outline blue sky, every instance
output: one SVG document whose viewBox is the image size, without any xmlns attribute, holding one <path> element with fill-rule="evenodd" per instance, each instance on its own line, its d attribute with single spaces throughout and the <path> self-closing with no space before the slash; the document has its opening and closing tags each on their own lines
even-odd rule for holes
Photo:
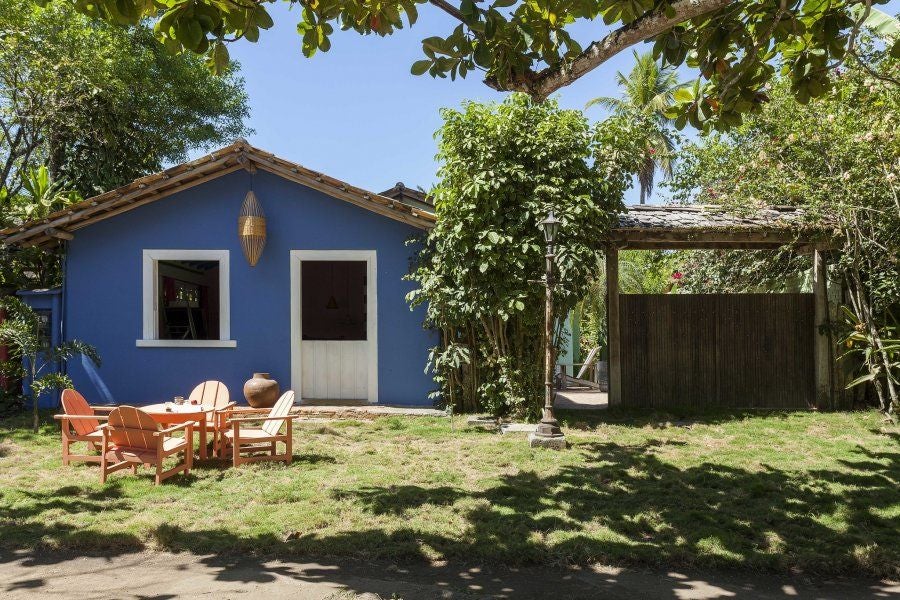
<svg viewBox="0 0 900 600">
<path fill-rule="evenodd" d="M 456 82 L 409 74 L 410 65 L 421 57 L 421 40 L 429 35 L 446 34 L 455 22 L 431 5 L 421 7 L 419 21 L 412 27 L 387 38 L 337 31 L 332 40 L 332 50 L 307 59 L 300 52 L 301 39 L 295 29 L 300 11 L 290 11 L 287 2 L 268 5 L 276 25 L 272 30 L 261 32 L 259 43 L 239 42 L 230 45 L 231 56 L 241 63 L 251 106 L 250 126 L 256 131 L 249 139 L 250 143 L 283 157 L 378 193 L 399 181 L 428 189 L 434 182 L 436 145 L 433 135 L 441 123 L 439 111 L 442 107 L 457 107 L 465 100 L 500 100 L 505 96 L 486 87 L 476 75 Z M 614 79 L 616 71 L 629 71 L 634 60 L 628 50 L 556 94 L 563 107 L 581 109 L 591 97 L 619 94 Z M 606 29 L 600 24 L 581 24 L 574 34 L 585 44 Z M 593 121 L 604 117 L 599 107 L 586 112 Z M 891 0 L 887 12 L 897 12 L 900 0 Z M 637 202 L 637 192 L 632 189 L 625 201 Z M 638 52 L 649 50 L 649 45 L 638 45 Z"/>
</svg>

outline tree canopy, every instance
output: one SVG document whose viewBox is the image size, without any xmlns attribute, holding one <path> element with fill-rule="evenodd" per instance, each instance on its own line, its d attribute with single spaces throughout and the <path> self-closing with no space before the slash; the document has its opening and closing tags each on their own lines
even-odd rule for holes
<svg viewBox="0 0 900 600">
<path fill-rule="evenodd" d="M 653 55 L 673 66 L 687 64 L 698 71 L 705 83 L 694 97 L 684 97 L 679 110 L 698 125 L 733 126 L 766 99 L 765 86 L 778 71 L 791 81 L 791 93 L 803 103 L 829 90 L 829 73 L 854 52 L 861 23 L 872 15 L 872 7 L 888 0 L 623 0 L 497 0 L 486 2 L 471 0 L 296 0 L 302 9 L 298 29 L 306 56 L 330 49 L 336 28 L 366 35 L 386 36 L 417 22 L 419 9 L 437 10 L 449 15 L 454 24 L 444 33 L 422 40 L 423 58 L 412 65 L 412 73 L 455 78 L 475 72 L 495 89 L 523 92 L 540 101 L 638 42 L 653 42 Z M 117 23 L 136 23 L 146 17 L 157 18 L 154 31 L 170 50 L 206 53 L 214 66 L 225 67 L 228 59 L 227 43 L 243 38 L 254 43 L 274 23 L 266 8 L 273 0 L 71 0 L 81 11 Z M 590 26 L 596 33 L 580 40 L 573 30 Z M 900 54 L 900 40 L 891 41 L 892 52 Z"/>
<path fill-rule="evenodd" d="M 6 187 L 9 199 L 21 190 L 30 171 L 46 164 L 51 179 L 87 197 L 160 169 L 165 163 L 185 160 L 189 150 L 220 145 L 248 132 L 242 122 L 248 115 L 247 97 L 235 65 L 223 65 L 223 77 L 214 77 L 198 55 L 171 55 L 154 37 L 150 27 L 140 24 L 127 28 L 109 25 L 83 16 L 64 3 L 53 3 L 42 9 L 32 0 L 8 0 L 0 4 L 0 187 Z"/>
<path fill-rule="evenodd" d="M 119 27 L 89 19 L 62 2 L 40 8 L 34 0 L 6 0 L 0 4 L 0 228 L 42 217 L 79 199 L 110 189 L 162 168 L 165 164 L 185 160 L 190 150 L 220 145 L 249 132 L 242 122 L 249 115 L 248 100 L 236 65 L 225 65 L 221 77 L 213 76 L 199 55 L 167 53 L 148 26 Z M 34 248 L 14 249 L 0 247 L 0 290 L 59 285 L 59 254 Z"/>
</svg>

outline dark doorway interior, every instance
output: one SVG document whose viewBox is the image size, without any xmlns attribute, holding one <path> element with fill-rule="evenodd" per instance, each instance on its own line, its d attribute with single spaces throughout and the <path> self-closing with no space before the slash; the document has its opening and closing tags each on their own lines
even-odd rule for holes
<svg viewBox="0 0 900 600">
<path fill-rule="evenodd" d="M 363 261 L 302 261 L 302 340 L 366 340 L 367 322 L 366 306 L 367 302 L 367 263 Z"/>
</svg>

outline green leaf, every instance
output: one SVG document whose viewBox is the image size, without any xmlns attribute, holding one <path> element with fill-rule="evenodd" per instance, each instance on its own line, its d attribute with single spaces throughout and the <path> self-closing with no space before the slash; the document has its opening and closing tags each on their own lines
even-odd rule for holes
<svg viewBox="0 0 900 600">
<path fill-rule="evenodd" d="M 484 68 L 488 68 L 490 67 L 493 56 L 489 46 L 486 43 L 480 42 L 475 45 L 473 57 L 476 64 Z"/>
<path fill-rule="evenodd" d="M 435 52 L 443 54 L 448 54 L 449 52 L 446 41 L 442 38 L 437 36 L 431 36 L 422 41 L 423 47 Z"/>
<path fill-rule="evenodd" d="M 253 13 L 254 21 L 259 28 L 266 29 L 270 29 L 274 25 L 274 21 L 263 6 L 257 5 Z"/>
<path fill-rule="evenodd" d="M 420 60 L 413 63 L 410 70 L 411 74 L 416 75 L 421 75 L 427 72 L 432 65 L 432 61 L 426 59 L 424 60 Z"/>
<path fill-rule="evenodd" d="M 847 384 L 845 389 L 849 389 L 863 383 L 874 380 L 878 375 L 877 373 L 868 373 L 855 379 Z"/>
<path fill-rule="evenodd" d="M 862 24 L 878 36 L 885 40 L 894 40 L 900 37 L 900 21 L 896 18 L 872 6 L 867 17 Z M 855 19 L 859 19 L 864 13 L 864 6 L 860 3 L 851 8 L 851 13 Z"/>
<path fill-rule="evenodd" d="M 229 64 L 229 53 L 225 44 L 221 42 L 217 42 L 214 47 L 213 52 L 213 62 L 216 74 L 221 74 L 225 72 Z"/>
<path fill-rule="evenodd" d="M 691 88 L 687 87 L 680 87 L 674 91 L 673 96 L 675 101 L 681 103 L 686 103 L 694 101 L 695 97 L 693 92 Z"/>
</svg>

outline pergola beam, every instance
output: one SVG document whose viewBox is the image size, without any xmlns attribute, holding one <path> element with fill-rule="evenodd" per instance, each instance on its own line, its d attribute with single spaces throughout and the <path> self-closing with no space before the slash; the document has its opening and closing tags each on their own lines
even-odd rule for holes
<svg viewBox="0 0 900 600">
<path fill-rule="evenodd" d="M 828 331 L 827 266 L 822 251 L 816 250 L 813 255 L 813 265 L 812 269 L 814 304 L 814 361 L 816 406 L 820 409 L 829 409 L 833 408 L 831 368 L 832 364 Z"/>
<path fill-rule="evenodd" d="M 689 227 L 664 229 L 655 227 L 623 228 L 614 229 L 611 234 L 612 240 L 618 244 L 654 243 L 659 244 L 693 244 L 701 247 L 707 244 L 714 244 L 718 245 L 731 243 L 738 244 L 777 246 L 790 244 L 812 243 L 816 241 L 789 229 L 770 230 L 749 226 L 739 228 L 706 230 Z"/>
<path fill-rule="evenodd" d="M 609 348 L 609 375 L 608 398 L 609 406 L 618 406 L 622 404 L 620 329 L 619 291 L 618 250 L 614 245 L 606 248 L 605 256 L 607 307 L 607 325 L 608 331 L 607 340 Z"/>
<path fill-rule="evenodd" d="M 739 242 L 728 241 L 716 242 L 711 241 L 705 242 L 685 241 L 681 242 L 671 241 L 665 242 L 643 241 L 635 241 L 633 242 L 620 242 L 615 245 L 621 250 L 631 249 L 636 250 L 738 250 L 775 250 L 783 247 L 787 244 L 781 243 Z M 790 244 L 796 251 L 809 252 L 814 248 L 809 244 Z"/>
</svg>

